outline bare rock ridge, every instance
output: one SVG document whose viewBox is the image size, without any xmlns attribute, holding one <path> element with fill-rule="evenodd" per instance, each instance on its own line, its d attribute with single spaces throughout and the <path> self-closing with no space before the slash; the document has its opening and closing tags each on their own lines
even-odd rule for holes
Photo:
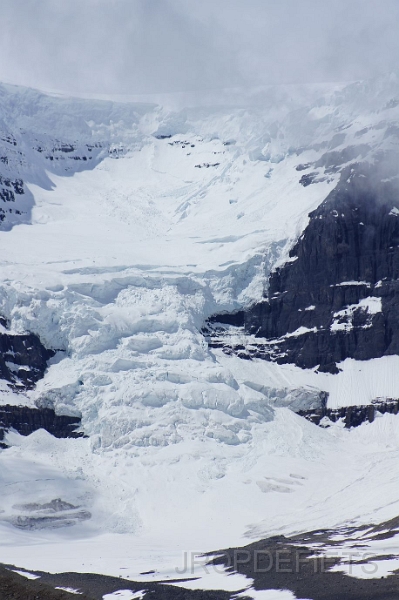
<svg viewBox="0 0 399 600">
<path fill-rule="evenodd" d="M 293 363 L 300 367 L 333 373 L 339 372 L 336 364 L 348 358 L 366 360 L 399 353 L 399 190 L 396 164 L 392 157 L 382 156 L 377 164 L 363 163 L 353 164 L 342 170 L 340 182 L 321 205 L 310 214 L 310 223 L 289 254 L 290 261 L 270 274 L 268 291 L 260 301 L 234 314 L 215 315 L 207 323 L 204 331 L 211 347 L 221 347 L 228 354 L 233 353 L 243 358 L 255 357 L 279 363 Z M 230 344 L 229 327 L 240 331 L 248 343 Z"/>
</svg>

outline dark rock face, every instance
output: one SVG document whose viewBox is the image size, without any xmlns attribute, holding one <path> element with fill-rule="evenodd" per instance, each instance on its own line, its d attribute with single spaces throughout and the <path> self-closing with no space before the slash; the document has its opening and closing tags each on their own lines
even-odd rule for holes
<svg viewBox="0 0 399 600">
<path fill-rule="evenodd" d="M 9 382 L 14 389 L 31 389 L 37 381 L 42 378 L 47 367 L 47 362 L 56 353 L 52 350 L 46 349 L 37 336 L 31 333 L 22 334 L 8 333 L 6 329 L 7 325 L 6 321 L 0 317 L 0 324 L 2 331 L 0 334 L 0 378 Z"/>
<path fill-rule="evenodd" d="M 83 437 L 83 433 L 75 431 L 80 425 L 81 419 L 75 416 L 57 415 L 53 409 L 46 408 L 40 409 L 23 406 L 4 405 L 0 407 L 0 440 L 2 447 L 6 447 L 3 441 L 5 432 L 11 429 L 13 429 L 22 435 L 26 436 L 39 429 L 44 429 L 56 438 L 74 438 Z"/>
<path fill-rule="evenodd" d="M 290 253 L 291 261 L 271 274 L 267 296 L 241 313 L 214 316 L 208 324 L 211 345 L 222 346 L 227 353 L 235 352 L 245 358 L 257 357 L 282 363 L 293 363 L 302 368 L 318 367 L 320 371 L 337 372 L 337 363 L 350 357 L 361 361 L 399 353 L 399 191 L 397 176 L 398 168 L 394 168 L 391 161 L 389 166 L 371 166 L 367 163 L 353 165 L 343 170 L 340 183 L 317 209 L 311 213 L 309 225 Z M 251 344 L 246 347 L 235 348 L 223 340 L 223 326 L 217 327 L 216 323 L 239 326 L 239 320 L 243 321 L 243 333 L 253 335 Z"/>
<path fill-rule="evenodd" d="M 48 361 L 55 354 L 54 350 L 47 349 L 41 342 L 38 336 L 32 333 L 20 334 L 9 332 L 6 320 L 0 316 L 0 378 L 8 382 L 9 386 L 16 392 L 33 388 L 36 382 L 44 376 Z M 73 437 L 82 437 L 82 433 L 76 431 L 81 421 L 79 417 L 73 416 L 56 415 L 55 411 L 50 407 L 32 408 L 25 406 L 3 405 L 0 409 L 0 447 L 6 447 L 3 441 L 5 432 L 12 429 L 23 435 L 27 435 L 39 429 L 43 428 L 56 437 L 60 438 Z"/>
<path fill-rule="evenodd" d="M 11 212 L 14 210 L 15 214 L 20 214 L 19 209 L 11 209 L 9 203 L 15 203 L 16 197 L 25 194 L 23 181 L 20 179 L 16 179 L 12 180 L 8 178 L 2 177 L 0 174 L 0 223 L 6 219 L 7 212 Z M 6 156 L 0 159 L 3 164 L 7 164 L 8 160 Z"/>
<path fill-rule="evenodd" d="M 371 405 L 355 406 L 348 406 L 335 409 L 328 409 L 326 405 L 320 408 L 308 410 L 297 410 L 296 413 L 317 425 L 329 426 L 327 421 L 336 422 L 342 419 L 346 428 L 356 427 L 365 422 L 373 422 L 377 412 L 381 414 L 398 414 L 399 410 L 399 400 L 389 399 L 385 401 L 373 401 Z"/>
</svg>

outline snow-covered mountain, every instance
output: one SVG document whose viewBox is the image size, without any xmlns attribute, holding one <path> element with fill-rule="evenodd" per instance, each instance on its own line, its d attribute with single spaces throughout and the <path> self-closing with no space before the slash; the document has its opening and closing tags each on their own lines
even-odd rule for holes
<svg viewBox="0 0 399 600">
<path fill-rule="evenodd" d="M 126 574 L 137 579 L 142 571 L 159 570 L 158 580 L 172 577 L 184 551 L 212 551 L 267 536 L 387 521 L 398 516 L 398 415 L 373 412 L 373 420 L 354 430 L 323 418 L 321 428 L 299 415 L 319 410 L 372 405 L 397 413 L 399 360 L 398 339 L 399 82 L 393 77 L 347 85 L 264 88 L 230 104 L 172 109 L 155 104 L 75 99 L 47 95 L 28 89 L 0 85 L 0 324 L 0 410 L 9 415 L 3 423 L 5 450 L 0 452 L 0 528 L 3 534 L 0 561 L 34 569 Z M 69 426 L 79 420 L 81 437 L 66 438 Z M 51 427 L 46 426 L 50 417 L 71 419 Z"/>
</svg>

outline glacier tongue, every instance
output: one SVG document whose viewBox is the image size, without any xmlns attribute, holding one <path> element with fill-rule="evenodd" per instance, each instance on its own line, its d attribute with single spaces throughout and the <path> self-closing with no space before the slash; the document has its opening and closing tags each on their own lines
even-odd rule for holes
<svg viewBox="0 0 399 600">
<path fill-rule="evenodd" d="M 298 139 L 285 140 L 273 120 L 276 116 L 256 107 L 244 115 L 241 109 L 168 112 L 158 107 L 61 100 L 15 89 L 9 91 L 19 108 L 21 123 L 35 135 L 51 130 L 59 141 L 50 140 L 29 162 L 46 175 L 49 184 L 44 186 L 35 174 L 26 183 L 35 200 L 30 226 L 20 225 L 9 232 L 5 253 L 0 311 L 19 330 L 35 331 L 49 347 L 61 351 L 33 395 L 38 405 L 46 405 L 49 396 L 57 412 L 81 411 L 83 427 L 95 448 L 131 447 L 174 443 L 192 435 L 236 445 L 250 440 L 251 423 L 272 419 L 273 412 L 259 392 L 235 381 L 233 374 L 214 359 L 200 332 L 204 319 L 219 308 L 230 310 L 262 294 L 263 278 L 294 240 L 307 220 L 308 211 L 317 206 L 334 184 L 334 177 L 307 190 L 297 182 L 298 157 L 288 145 Z M 81 145 L 96 158 L 89 167 L 74 159 Z M 5 102 L 5 114 L 15 127 L 16 115 Z M 104 151 L 119 140 L 125 152 Z M 55 117 L 61 108 L 68 116 L 58 122 Z M 277 129 L 272 137 L 263 121 Z M 34 138 L 23 136 L 24 144 Z"/>
</svg>

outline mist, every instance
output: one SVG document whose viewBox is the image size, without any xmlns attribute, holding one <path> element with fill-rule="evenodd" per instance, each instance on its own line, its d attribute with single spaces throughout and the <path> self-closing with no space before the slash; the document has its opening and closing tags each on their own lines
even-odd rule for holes
<svg viewBox="0 0 399 600">
<path fill-rule="evenodd" d="M 40 0 L 2 0 L 1 14 L 2 34 L 0 41 L 0 81 L 67 93 L 124 94 L 143 94 L 209 90 L 284 83 L 335 82 L 368 78 L 399 70 L 399 1 L 393 0 L 217 0 Z"/>
</svg>

